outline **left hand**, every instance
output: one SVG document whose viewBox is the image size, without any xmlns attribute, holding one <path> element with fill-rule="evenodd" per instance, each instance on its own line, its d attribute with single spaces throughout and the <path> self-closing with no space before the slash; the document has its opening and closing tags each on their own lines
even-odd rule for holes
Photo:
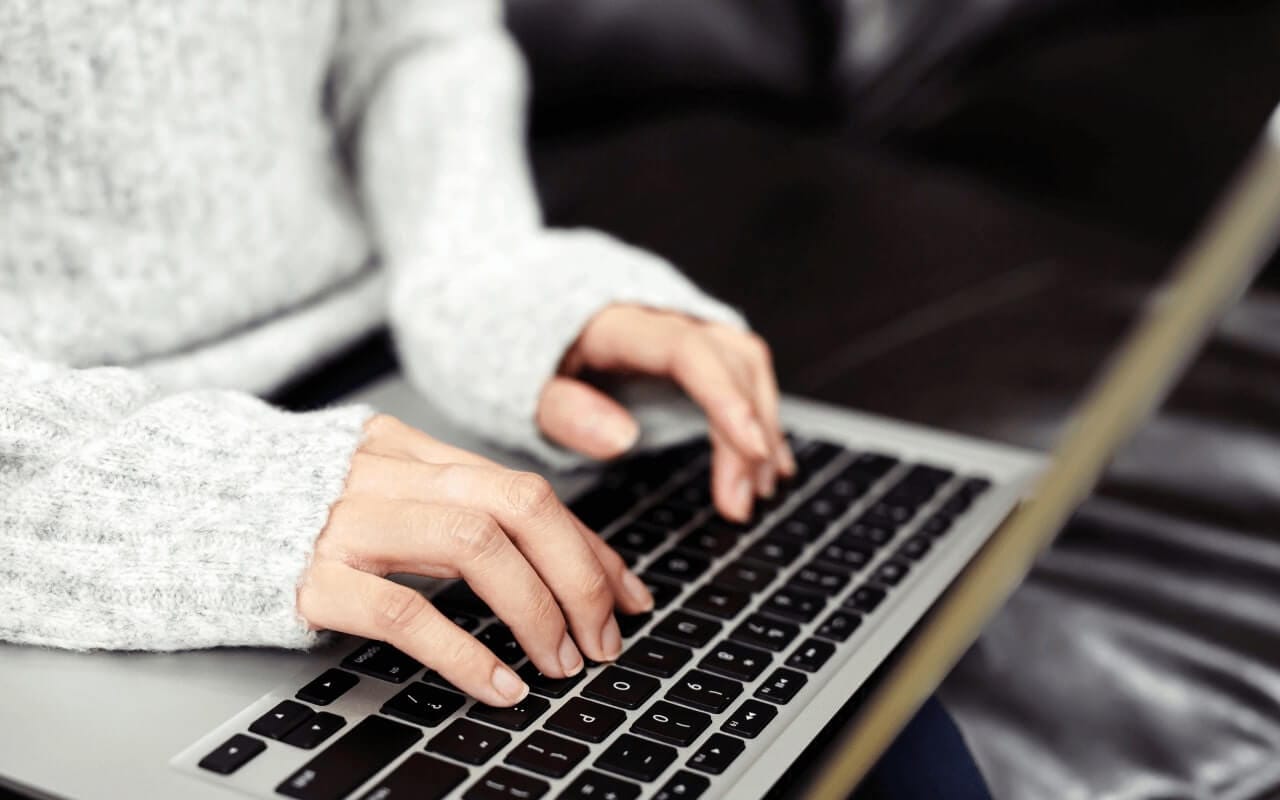
<svg viewBox="0 0 1280 800">
<path fill-rule="evenodd" d="M 593 317 L 564 358 L 559 373 L 543 387 L 536 420 L 544 435 L 559 444 L 595 458 L 611 458 L 626 452 L 638 439 L 638 424 L 619 403 L 575 376 L 586 370 L 630 372 L 672 378 L 707 414 L 712 444 L 712 492 L 716 508 L 728 519 L 747 520 L 756 496 L 772 496 L 778 478 L 793 475 L 796 466 L 779 423 L 779 393 L 768 347 L 759 336 L 727 325 L 703 322 L 681 314 L 634 306 L 612 305 Z"/>
</svg>

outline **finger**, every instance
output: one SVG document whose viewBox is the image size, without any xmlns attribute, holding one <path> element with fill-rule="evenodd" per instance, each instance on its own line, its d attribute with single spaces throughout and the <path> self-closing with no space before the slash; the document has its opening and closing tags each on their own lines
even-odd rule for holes
<svg viewBox="0 0 1280 800">
<path fill-rule="evenodd" d="M 390 415 L 378 414 L 371 418 L 365 425 L 366 438 L 360 447 L 364 452 L 404 459 L 411 459 L 431 463 L 461 463 L 502 469 L 501 465 L 481 456 L 438 440 Z"/>
<path fill-rule="evenodd" d="M 607 459 L 621 455 L 633 447 L 639 435 L 639 429 L 635 421 L 623 407 L 605 394 L 583 382 L 569 377 L 558 376 L 551 379 L 544 388 L 540 397 L 536 417 L 540 430 L 554 442 L 594 458 Z"/>
<path fill-rule="evenodd" d="M 387 580 L 334 562 L 314 565 L 306 583 L 299 589 L 298 606 L 300 613 L 313 627 L 341 631 L 389 643 L 439 673 L 456 686 L 487 705 L 512 706 L 528 695 L 528 686 L 487 648 L 448 619 L 418 592 Z"/>
<path fill-rule="evenodd" d="M 727 443 L 719 432 L 713 429 L 710 434 L 712 445 L 712 493 L 715 506 L 725 518 L 744 523 L 750 516 L 753 500 L 755 484 L 749 465 L 733 446 Z"/>
<path fill-rule="evenodd" d="M 780 394 L 769 346 L 760 338 L 752 334 L 742 334 L 733 330 L 735 344 L 745 359 L 751 374 L 750 379 L 754 391 L 756 407 L 771 444 L 773 468 L 782 475 L 788 477 L 794 474 L 796 466 L 781 427 L 780 412 Z"/>
<path fill-rule="evenodd" d="M 353 566 L 380 574 L 401 572 L 436 577 L 461 577 L 511 629 L 523 649 L 545 675 L 564 678 L 580 671 L 585 663 L 568 633 L 566 621 L 550 590 L 492 516 L 471 509 L 425 504 L 412 501 L 361 497 L 341 500 L 332 510 L 327 532 L 346 532 L 344 536 L 327 535 L 317 544 L 317 553 L 338 541 L 354 553 L 335 554 Z"/>
<path fill-rule="evenodd" d="M 628 614 L 638 614 L 650 611 L 654 608 L 654 600 L 650 591 L 641 579 L 630 570 L 617 552 L 600 536 L 579 521 L 579 531 L 598 559 L 608 577 L 620 610 Z"/>
</svg>

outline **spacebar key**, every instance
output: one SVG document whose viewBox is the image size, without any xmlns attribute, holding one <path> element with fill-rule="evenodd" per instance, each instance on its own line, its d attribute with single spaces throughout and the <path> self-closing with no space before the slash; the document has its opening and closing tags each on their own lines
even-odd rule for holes
<svg viewBox="0 0 1280 800">
<path fill-rule="evenodd" d="M 356 725 L 324 751 L 314 757 L 276 788 L 277 793 L 303 800 L 339 800 L 347 795 L 387 765 L 423 736 L 421 729 L 395 722 L 380 716 L 370 716 Z"/>
</svg>

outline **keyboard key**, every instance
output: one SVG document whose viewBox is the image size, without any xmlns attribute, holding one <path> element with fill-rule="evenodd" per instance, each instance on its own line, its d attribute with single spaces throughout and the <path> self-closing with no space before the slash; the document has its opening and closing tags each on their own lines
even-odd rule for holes
<svg viewBox="0 0 1280 800">
<path fill-rule="evenodd" d="M 821 668 L 835 651 L 835 646 L 831 643 L 822 639 L 810 638 L 801 644 L 786 661 L 787 666 L 810 672 L 816 672 Z"/>
<path fill-rule="evenodd" d="M 547 776 L 556 778 L 563 777 L 588 755 L 589 750 L 587 746 L 544 731 L 535 731 L 508 753 L 504 759 L 505 763 Z"/>
<path fill-rule="evenodd" d="M 779 668 L 772 673 L 761 686 L 757 688 L 754 694 L 757 698 L 764 699 L 777 704 L 784 704 L 790 701 L 795 695 L 807 682 L 807 677 L 802 673 L 784 668 Z"/>
<path fill-rule="evenodd" d="M 497 765 L 491 769 L 475 784 L 468 789 L 463 795 L 464 800 L 536 800 L 546 794 L 550 789 L 550 785 L 544 781 Z"/>
<path fill-rule="evenodd" d="M 279 703 L 252 723 L 249 728 L 249 732 L 273 739 L 280 739 L 307 720 L 311 718 L 314 713 L 309 707 L 293 701 L 286 700 Z"/>
<path fill-rule="evenodd" d="M 513 707 L 492 707 L 477 702 L 471 706 L 467 715 L 477 720 L 510 730 L 518 731 L 526 729 L 535 720 L 550 709 L 550 702 L 531 693 Z"/>
<path fill-rule="evenodd" d="M 447 613 L 449 620 L 458 627 L 468 632 L 473 632 L 480 627 L 480 620 L 476 617 L 464 613 L 456 612 Z"/>
<path fill-rule="evenodd" d="M 630 638 L 640 631 L 653 617 L 652 612 L 647 612 L 640 614 L 629 614 L 615 613 L 615 617 L 618 623 L 620 632 L 623 638 Z"/>
<path fill-rule="evenodd" d="M 643 789 L 638 785 L 591 770 L 585 770 L 576 777 L 566 790 L 557 796 L 557 800 L 636 800 Z"/>
<path fill-rule="evenodd" d="M 619 659 L 620 665 L 664 677 L 670 677 L 686 665 L 692 657 L 692 650 L 649 637 L 645 637 L 630 647 Z"/>
<path fill-rule="evenodd" d="M 581 495 L 569 504 L 570 510 L 591 530 L 598 532 L 607 528 L 633 506 L 637 498 L 628 492 L 609 487 L 598 486 Z"/>
<path fill-rule="evenodd" d="M 432 597 L 432 604 L 447 614 L 461 614 L 475 618 L 494 616 L 492 612 L 484 601 L 479 598 L 467 584 L 459 580 L 451 584 L 445 589 Z"/>
<path fill-rule="evenodd" d="M 394 760 L 423 736 L 419 728 L 399 723 L 377 715 L 364 718 L 328 747 L 316 755 L 275 789 L 278 793 L 301 800 L 340 800 Z"/>
<path fill-rule="evenodd" d="M 812 541 L 819 537 L 834 520 L 840 516 L 848 509 L 849 505 L 838 498 L 826 494 L 824 489 L 817 495 L 802 503 L 791 515 L 791 519 L 804 523 L 812 529 L 812 533 L 806 537 L 806 541 Z"/>
<path fill-rule="evenodd" d="M 721 774 L 744 751 L 745 745 L 743 740 L 717 733 L 709 737 L 688 762 L 688 767 L 713 774 Z"/>
<path fill-rule="evenodd" d="M 873 557 L 874 549 L 864 542 L 839 540 L 824 546 L 820 549 L 816 558 L 825 563 L 847 570 L 855 572 L 866 566 Z"/>
<path fill-rule="evenodd" d="M 313 749 L 326 740 L 346 725 L 346 721 L 343 717 L 327 712 L 318 712 L 283 738 L 284 743 L 304 749 Z"/>
<path fill-rule="evenodd" d="M 706 585 L 695 591 L 685 603 L 685 609 L 721 619 L 731 619 L 737 616 L 750 601 L 750 594 L 714 585 Z"/>
<path fill-rule="evenodd" d="M 812 440 L 801 450 L 795 454 L 798 470 L 797 477 L 803 480 L 807 480 L 825 467 L 844 450 L 836 444 L 820 440 Z"/>
<path fill-rule="evenodd" d="M 561 698 L 586 677 L 586 671 L 581 671 L 576 675 L 565 678 L 554 678 L 543 675 L 532 662 L 528 662 L 517 671 L 520 676 L 529 686 L 532 692 L 548 697 Z"/>
<path fill-rule="evenodd" d="M 777 570 L 771 567 L 740 560 L 727 567 L 716 575 L 712 582 L 716 585 L 731 589 L 753 593 L 761 591 L 768 587 L 775 579 L 777 575 Z"/>
<path fill-rule="evenodd" d="M 609 544 L 616 548 L 624 548 L 639 553 L 649 553 L 665 543 L 668 535 L 666 531 L 639 524 L 632 524 L 623 527 L 608 538 Z"/>
<path fill-rule="evenodd" d="M 945 514 L 938 513 L 931 516 L 922 523 L 920 527 L 921 532 L 933 538 L 937 538 L 948 532 L 952 526 L 953 522 L 953 518 Z"/>
<path fill-rule="evenodd" d="M 691 511 L 700 511 L 711 505 L 710 478 L 708 472 L 704 469 L 684 481 L 671 492 L 665 499 L 665 503 L 687 509 Z"/>
<path fill-rule="evenodd" d="M 226 775 L 234 772 L 266 749 L 266 744 L 260 740 L 243 734 L 236 734 L 203 758 L 197 765 L 201 768 L 219 774 Z"/>
<path fill-rule="evenodd" d="M 699 666 L 704 669 L 721 674 L 739 681 L 748 682 L 754 681 L 769 664 L 772 658 L 767 652 L 732 641 L 728 640 L 719 643 L 700 661 Z"/>
<path fill-rule="evenodd" d="M 876 478 L 850 465 L 843 470 L 820 490 L 822 496 L 845 509 L 849 507 L 866 493 Z"/>
<path fill-rule="evenodd" d="M 721 727 L 724 731 L 748 738 L 755 738 L 777 714 L 777 707 L 754 700 L 745 700 Z"/>
<path fill-rule="evenodd" d="M 422 669 L 422 664 L 388 644 L 370 640 L 344 659 L 341 665 L 345 668 L 383 680 L 395 683 L 403 683 Z"/>
<path fill-rule="evenodd" d="M 906 541 L 898 551 L 899 555 L 911 560 L 919 560 L 925 556 L 931 548 L 931 541 L 927 535 L 917 534 Z"/>
<path fill-rule="evenodd" d="M 947 469 L 924 464 L 919 464 L 912 467 L 902 479 L 903 483 L 913 483 L 937 487 L 947 482 L 953 477 L 953 473 Z"/>
<path fill-rule="evenodd" d="M 711 716 L 663 701 L 657 701 L 644 712 L 631 727 L 632 732 L 642 734 L 678 746 L 686 746 L 694 741 L 711 723 Z"/>
<path fill-rule="evenodd" d="M 615 666 L 609 666 L 583 689 L 583 695 L 629 709 L 639 708 L 659 687 L 659 680 Z"/>
<path fill-rule="evenodd" d="M 861 622 L 861 617 L 857 614 L 844 611 L 835 611 L 825 619 L 816 631 L 816 635 L 833 641 L 844 642 L 858 628 Z"/>
<path fill-rule="evenodd" d="M 870 584 L 866 584 L 857 588 L 842 604 L 844 608 L 868 614 L 875 610 L 885 598 L 886 594 L 884 589 Z"/>
<path fill-rule="evenodd" d="M 744 551 L 744 557 L 777 567 L 784 567 L 789 565 L 799 556 L 803 549 L 803 544 L 795 541 L 772 538 L 765 538 L 756 542 Z"/>
<path fill-rule="evenodd" d="M 423 753 L 415 753 L 376 783 L 369 791 L 362 795 L 361 800 L 441 800 L 468 778 L 470 772 L 466 768 Z"/>
<path fill-rule="evenodd" d="M 641 578 L 654 598 L 655 610 L 663 609 L 671 603 L 682 591 L 681 587 L 646 572 Z"/>
<path fill-rule="evenodd" d="M 435 671 L 429 670 L 421 678 L 422 681 L 448 690 L 456 694 L 465 695 L 465 692 L 458 688 L 451 682 Z"/>
<path fill-rule="evenodd" d="M 777 652 L 784 650 L 799 634 L 799 627 L 790 623 L 772 619 L 759 614 L 753 614 L 741 623 L 731 634 L 731 638 L 752 645 L 765 648 Z"/>
<path fill-rule="evenodd" d="M 662 555 L 650 565 L 649 571 L 659 576 L 681 582 L 686 582 L 694 580 L 699 577 L 708 569 L 710 562 L 705 558 L 699 555 L 679 550 L 671 550 Z"/>
<path fill-rule="evenodd" d="M 823 595 L 794 588 L 790 584 L 772 594 L 761 607 L 762 612 L 802 622 L 808 622 L 815 618 L 824 608 L 827 599 Z"/>
<path fill-rule="evenodd" d="M 721 632 L 722 623 L 680 611 L 671 613 L 652 629 L 653 635 L 694 648 L 699 648 L 705 645 Z"/>
<path fill-rule="evenodd" d="M 617 709 L 576 697 L 569 700 L 551 715 L 544 727 L 589 742 L 601 742 L 626 720 L 625 713 Z"/>
<path fill-rule="evenodd" d="M 890 531 L 894 531 L 910 520 L 915 515 L 915 505 L 905 505 L 882 500 L 874 504 L 859 518 L 858 522 L 866 526 L 884 528 Z"/>
<path fill-rule="evenodd" d="M 452 723 L 435 736 L 428 742 L 427 749 L 466 763 L 479 765 L 485 763 L 492 755 L 510 742 L 511 736 L 507 733 L 475 722 L 468 719 L 455 719 Z"/>
<path fill-rule="evenodd" d="M 687 525 L 693 518 L 694 512 L 682 506 L 663 502 L 653 506 L 642 513 L 638 519 L 640 523 L 668 532 L 674 531 Z"/>
<path fill-rule="evenodd" d="M 732 550 L 738 543 L 740 536 L 730 531 L 699 528 L 691 532 L 680 540 L 679 547 L 685 550 L 698 553 L 709 558 L 716 558 L 722 556 Z"/>
<path fill-rule="evenodd" d="M 667 699 L 702 710 L 718 713 L 726 709 L 741 693 L 743 687 L 740 683 L 713 675 L 699 670 L 691 670 L 675 683 L 665 695 Z"/>
<path fill-rule="evenodd" d="M 863 518 L 849 525 L 837 539 L 837 543 L 849 546 L 861 546 L 876 549 L 886 544 L 893 539 L 900 525 L 895 523 L 891 524 L 883 520 L 871 520 Z"/>
<path fill-rule="evenodd" d="M 971 477 L 964 480 L 964 481 L 957 490 L 957 494 L 962 494 L 966 495 L 972 499 L 975 499 L 989 490 L 992 484 L 989 479 L 982 477 Z"/>
<path fill-rule="evenodd" d="M 328 705 L 357 684 L 359 680 L 357 676 L 339 669 L 330 669 L 309 683 L 297 692 L 296 697 L 314 705 Z"/>
<path fill-rule="evenodd" d="M 702 776 L 683 770 L 677 772 L 662 788 L 654 798 L 654 800 L 694 800 L 703 794 L 710 786 L 709 780 Z"/>
<path fill-rule="evenodd" d="M 465 699 L 463 695 L 418 682 L 400 691 L 380 708 L 382 713 L 425 727 L 436 727 L 464 705 Z"/>
<path fill-rule="evenodd" d="M 777 523 L 768 531 L 767 538 L 795 542 L 801 545 L 812 542 L 819 538 L 826 529 L 826 524 L 803 516 L 798 512 L 793 512 L 791 515 Z"/>
<path fill-rule="evenodd" d="M 879 582 L 891 586 L 896 586 L 904 579 L 910 568 L 908 563 L 891 559 L 880 564 L 875 571 L 874 579 Z"/>
<path fill-rule="evenodd" d="M 842 570 L 825 567 L 819 562 L 806 565 L 794 574 L 793 583 L 796 587 L 830 596 L 843 590 L 850 580 L 850 574 Z"/>
<path fill-rule="evenodd" d="M 629 734 L 621 734 L 595 762 L 596 767 L 630 778 L 646 782 L 653 781 L 676 759 L 678 752 L 673 747 L 648 740 Z"/>
<path fill-rule="evenodd" d="M 511 631 L 507 626 L 500 623 L 493 623 L 480 632 L 476 638 L 485 645 L 506 664 L 515 664 L 526 656 Z"/>
</svg>

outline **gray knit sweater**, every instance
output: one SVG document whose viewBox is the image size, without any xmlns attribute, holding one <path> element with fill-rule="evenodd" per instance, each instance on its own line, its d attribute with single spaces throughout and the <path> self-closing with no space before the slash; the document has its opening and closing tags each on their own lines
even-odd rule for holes
<svg viewBox="0 0 1280 800">
<path fill-rule="evenodd" d="M 539 390 L 587 319 L 610 302 L 634 302 L 734 322 L 735 313 L 704 296 L 663 261 L 596 233 L 543 228 L 522 151 L 523 71 L 492 0 L 293 0 L 172 3 L 159 0 L 13 0 L 0 4 L 0 639 L 55 646 L 168 649 L 218 645 L 306 646 L 313 638 L 295 612 L 295 590 L 371 411 L 357 406 L 290 415 L 254 398 L 365 332 L 389 320 L 407 373 L 419 388 L 456 420 L 506 444 L 553 457 L 532 423 Z"/>
</svg>

